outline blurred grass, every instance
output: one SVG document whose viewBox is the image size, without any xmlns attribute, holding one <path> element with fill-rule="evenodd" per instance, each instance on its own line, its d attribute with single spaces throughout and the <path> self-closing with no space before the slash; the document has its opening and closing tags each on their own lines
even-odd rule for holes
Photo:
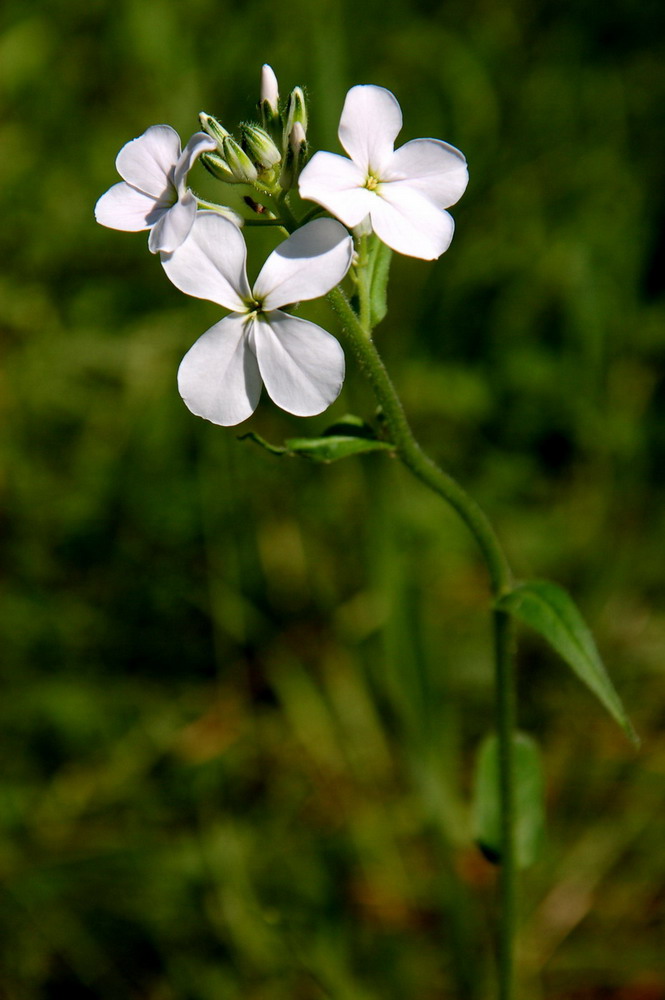
<svg viewBox="0 0 665 1000">
<path fill-rule="evenodd" d="M 188 414 L 174 388 L 179 357 L 218 314 L 214 307 L 180 296 L 145 249 L 145 238 L 100 229 L 91 218 L 94 201 L 115 179 L 112 160 L 122 144 L 155 122 L 170 122 L 187 139 L 202 108 L 233 124 L 252 113 L 261 62 L 271 61 L 285 89 L 301 81 L 310 90 L 314 144 L 333 149 L 343 94 L 354 82 L 374 82 L 394 89 L 405 111 L 404 139 L 431 133 L 462 147 L 470 162 L 472 184 L 454 212 L 459 229 L 450 251 L 434 265 L 397 260 L 380 342 L 420 438 L 477 496 L 497 524 L 519 574 L 553 577 L 574 590 L 645 742 L 637 757 L 591 699 L 533 638 L 520 643 L 521 723 L 545 748 L 550 826 L 545 854 L 524 884 L 522 963 L 528 1000 L 654 1000 L 665 996 L 663 966 L 665 718 L 662 540 L 665 445 L 663 250 L 663 17 L 660 4 L 458 3 L 283 4 L 161 0 L 77 3 L 6 0 L 0 20 L 0 197 L 3 456 L 2 726 L 5 764 L 0 781 L 0 996 L 9 1000 L 124 996 L 152 1000 L 480 999 L 491 995 L 494 872 L 469 844 L 468 794 L 474 748 L 492 723 L 485 576 L 462 526 L 388 460 L 377 456 L 320 469 L 264 454 Z M 250 427 L 273 441 L 320 429 L 349 409 L 371 416 L 372 400 L 353 371 L 341 399 L 324 417 L 299 422 L 263 401 Z M 331 323 L 323 305 L 310 314 Z"/>
</svg>

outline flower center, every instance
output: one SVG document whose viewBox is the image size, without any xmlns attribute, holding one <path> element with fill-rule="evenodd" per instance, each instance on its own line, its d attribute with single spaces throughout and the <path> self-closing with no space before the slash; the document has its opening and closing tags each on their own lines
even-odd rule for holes
<svg viewBox="0 0 665 1000">
<path fill-rule="evenodd" d="M 246 320 L 253 320 L 259 317 L 263 311 L 263 305 L 262 301 L 253 297 L 245 300 L 247 313 L 246 314 Z"/>
<path fill-rule="evenodd" d="M 376 190 L 380 182 L 379 178 L 372 174 L 368 174 L 364 186 L 366 190 L 372 191 Z"/>
</svg>

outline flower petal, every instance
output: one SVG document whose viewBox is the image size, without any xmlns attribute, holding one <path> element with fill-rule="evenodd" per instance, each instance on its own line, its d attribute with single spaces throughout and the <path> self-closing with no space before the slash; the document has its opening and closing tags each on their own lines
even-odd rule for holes
<svg viewBox="0 0 665 1000">
<path fill-rule="evenodd" d="M 168 209 L 168 205 L 158 201 L 150 195 L 137 190 L 125 182 L 120 182 L 112 187 L 99 198 L 95 206 L 95 218 L 98 223 L 112 229 L 134 232 L 148 229 L 155 225 Z"/>
<path fill-rule="evenodd" d="M 372 227 L 381 240 L 397 252 L 427 260 L 438 258 L 449 247 L 454 231 L 454 221 L 448 213 L 439 209 L 419 192 L 405 184 L 390 184 L 380 185 L 380 195 L 375 200 L 371 214 Z"/>
<path fill-rule="evenodd" d="M 341 389 L 344 377 L 345 365 L 343 350 L 335 338 L 315 324 L 279 311 L 274 311 L 253 323 L 252 338 L 260 372 L 270 398 L 282 409 L 297 416 L 310 416 L 320 413 L 336 399 Z"/>
<path fill-rule="evenodd" d="M 245 271 L 246 253 L 245 241 L 238 227 L 228 220 L 213 212 L 197 212 L 189 236 L 173 254 L 162 254 L 162 264 L 167 275 L 174 285 L 187 294 L 217 303 L 235 312 L 246 312 L 246 301 L 251 295 Z"/>
<path fill-rule="evenodd" d="M 258 403 L 262 385 L 256 359 L 249 343 L 246 318 L 235 315 L 231 315 L 218 322 L 198 339 L 183 358 L 178 371 L 178 387 L 183 400 L 192 413 L 219 425 L 230 426 L 240 423 L 253 413 Z"/>
<path fill-rule="evenodd" d="M 156 125 L 150 127 L 139 137 L 130 141 L 120 150 L 115 163 L 117 171 L 124 180 L 140 190 L 157 198 L 165 197 L 173 185 L 174 170 L 180 156 L 180 140 L 178 134 L 169 125 Z"/>
<path fill-rule="evenodd" d="M 183 192 L 186 178 L 196 159 L 202 152 L 215 150 L 217 146 L 216 142 L 208 135 L 204 132 L 197 132 L 191 137 L 177 162 L 174 173 L 174 183 L 181 196 Z"/>
<path fill-rule="evenodd" d="M 402 127 L 402 114 L 399 104 L 393 94 L 387 89 L 372 85 L 360 85 L 351 88 L 347 94 L 341 116 L 338 133 L 341 144 L 366 177 L 369 171 L 380 177 L 384 166 L 392 155 L 395 139 Z"/>
<path fill-rule="evenodd" d="M 321 205 L 350 227 L 357 225 L 369 211 L 372 200 L 371 192 L 365 189 L 366 174 L 355 163 L 343 156 L 327 152 L 317 152 L 303 169 L 299 181 L 299 193 L 303 199 L 313 201 Z"/>
<path fill-rule="evenodd" d="M 468 171 L 465 157 L 459 150 L 440 140 L 426 138 L 412 140 L 396 150 L 382 176 L 382 182 L 404 183 L 421 192 L 440 208 L 446 208 L 455 204 L 463 194 L 468 183 Z"/>
<path fill-rule="evenodd" d="M 191 192 L 187 192 L 179 201 L 163 214 L 152 230 L 148 243 L 150 252 L 155 253 L 161 251 L 167 253 L 173 252 L 184 242 L 192 228 L 196 214 L 196 200 Z"/>
<path fill-rule="evenodd" d="M 254 286 L 254 296 L 261 301 L 264 311 L 270 311 L 295 302 L 313 299 L 324 295 L 343 279 L 351 264 L 353 249 L 352 238 L 344 227 L 332 219 L 319 219 L 311 222 L 296 231 L 273 251 L 266 261 Z"/>
</svg>

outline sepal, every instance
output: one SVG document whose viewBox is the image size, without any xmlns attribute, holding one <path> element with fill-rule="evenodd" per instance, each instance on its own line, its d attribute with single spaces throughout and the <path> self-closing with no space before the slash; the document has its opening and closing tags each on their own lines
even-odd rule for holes
<svg viewBox="0 0 665 1000">
<path fill-rule="evenodd" d="M 224 139 L 231 134 L 221 124 L 216 118 L 202 111 L 199 115 L 199 122 L 202 128 L 217 144 L 219 150 L 222 151 Z"/>
<path fill-rule="evenodd" d="M 260 171 L 269 170 L 281 162 L 281 153 L 267 132 L 260 127 L 244 123 L 241 127 L 242 146 Z"/>
<path fill-rule="evenodd" d="M 236 140 L 229 136 L 224 138 L 222 146 L 222 153 L 237 183 L 254 184 L 258 177 L 258 172 L 256 167 L 252 161 Z"/>
<path fill-rule="evenodd" d="M 226 162 L 220 154 L 212 153 L 205 153 L 201 155 L 200 160 L 204 167 L 217 179 L 226 183 L 238 183 L 235 176 Z"/>
<path fill-rule="evenodd" d="M 291 142 L 291 134 L 295 124 L 299 123 L 302 127 L 304 135 L 306 136 L 308 124 L 308 116 L 305 96 L 301 87 L 295 87 L 291 93 L 288 100 L 283 140 L 285 146 Z"/>
</svg>

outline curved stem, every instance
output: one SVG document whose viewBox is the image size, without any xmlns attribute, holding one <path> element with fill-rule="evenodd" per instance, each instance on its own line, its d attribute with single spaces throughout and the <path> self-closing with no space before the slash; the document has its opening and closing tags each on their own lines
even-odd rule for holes
<svg viewBox="0 0 665 1000">
<path fill-rule="evenodd" d="M 363 290 L 360 286 L 361 313 L 357 315 L 340 286 L 327 295 L 343 326 L 347 341 L 369 381 L 381 406 L 391 440 L 400 459 L 414 475 L 451 505 L 458 513 L 477 541 L 488 569 L 494 598 L 511 589 L 512 574 L 506 557 L 487 517 L 479 506 L 453 478 L 439 467 L 426 455 L 413 435 L 400 400 L 379 354 L 372 340 L 367 306 L 363 307 Z M 515 676 L 512 651 L 512 623 L 508 614 L 495 608 L 492 615 L 494 640 L 497 734 L 499 749 L 499 795 L 501 806 L 501 861 L 500 882 L 501 916 L 498 938 L 499 1000 L 512 1000 L 514 988 L 514 943 L 516 920 L 516 906 L 514 828 L 514 760 L 513 737 L 516 720 Z"/>
<path fill-rule="evenodd" d="M 368 332 L 360 322 L 343 291 L 338 287 L 329 293 L 328 298 L 343 324 L 347 340 L 364 372 L 368 378 L 381 405 L 390 436 L 399 457 L 415 476 L 449 503 L 458 513 L 467 525 L 481 549 L 489 572 L 494 596 L 498 597 L 511 588 L 511 574 L 509 565 L 490 522 L 480 507 L 452 477 L 437 466 L 424 452 L 412 433 L 401 403 L 387 371 Z"/>
</svg>

